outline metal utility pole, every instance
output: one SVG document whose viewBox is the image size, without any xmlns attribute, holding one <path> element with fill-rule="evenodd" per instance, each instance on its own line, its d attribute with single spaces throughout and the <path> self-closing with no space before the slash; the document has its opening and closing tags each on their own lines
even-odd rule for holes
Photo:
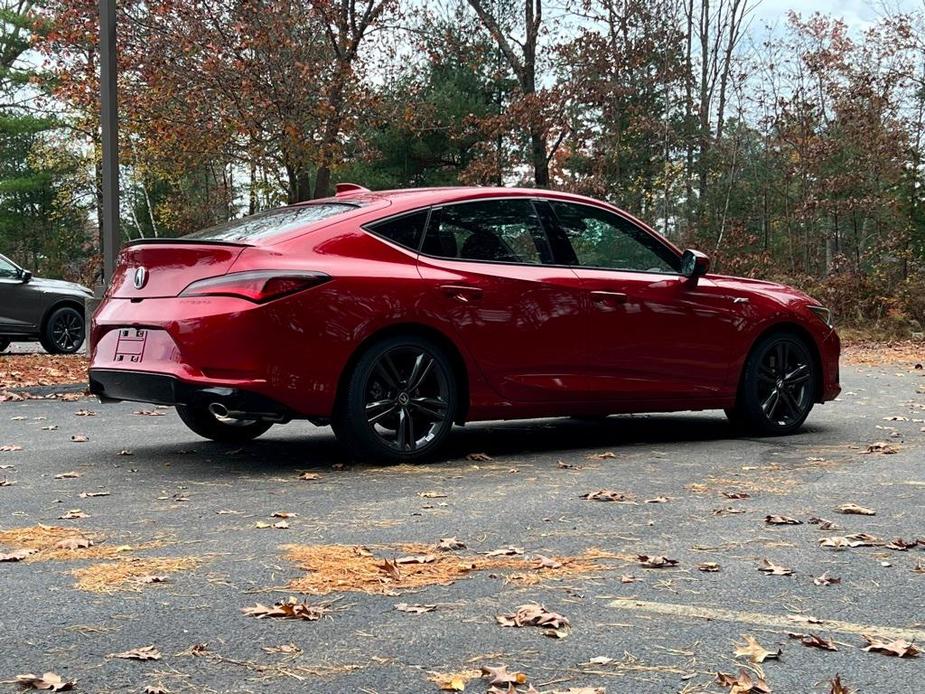
<svg viewBox="0 0 925 694">
<path fill-rule="evenodd" d="M 111 281 L 120 244 L 119 219 L 119 174 L 118 119 L 116 11 L 116 0 L 99 0 L 100 42 L 100 77 L 102 160 L 102 207 L 100 211 L 101 231 L 101 243 L 103 259 L 103 282 L 104 288 Z"/>
</svg>

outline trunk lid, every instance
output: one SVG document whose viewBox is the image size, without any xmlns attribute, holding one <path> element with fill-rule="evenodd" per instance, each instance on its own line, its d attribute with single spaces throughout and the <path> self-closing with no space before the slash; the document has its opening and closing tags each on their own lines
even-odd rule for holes
<svg viewBox="0 0 925 694">
<path fill-rule="evenodd" d="M 242 244 L 171 239 L 163 241 L 142 241 L 129 245 L 122 251 L 107 294 L 115 298 L 141 299 L 175 297 L 194 281 L 227 273 L 241 252 L 249 246 Z"/>
</svg>

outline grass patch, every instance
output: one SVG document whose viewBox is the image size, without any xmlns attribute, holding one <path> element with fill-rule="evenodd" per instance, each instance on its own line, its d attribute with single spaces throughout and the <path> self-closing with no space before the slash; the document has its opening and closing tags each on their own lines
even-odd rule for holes
<svg viewBox="0 0 925 694">
<path fill-rule="evenodd" d="M 164 582 L 162 579 L 170 574 L 193 570 L 201 563 L 201 559 L 193 557 L 167 558 L 133 558 L 112 562 L 97 563 L 71 572 L 77 580 L 75 587 L 82 590 L 100 593 L 112 593 L 120 591 L 140 591 L 144 586 Z"/>
<path fill-rule="evenodd" d="M 432 561 L 420 563 L 393 563 L 397 557 L 393 550 L 390 556 L 378 556 L 368 548 L 345 545 L 286 545 L 282 547 L 287 559 L 309 573 L 288 583 L 287 589 L 311 595 L 323 595 L 335 592 L 362 592 L 372 594 L 395 594 L 401 591 L 436 585 L 449 585 L 476 572 L 485 571 L 499 571 L 510 572 L 510 579 L 530 584 L 551 580 L 596 574 L 606 567 L 600 562 L 605 559 L 623 559 L 620 555 L 591 549 L 575 557 L 549 557 L 561 566 L 554 568 L 538 568 L 539 560 L 519 556 L 488 557 L 479 555 L 434 552 L 431 545 L 403 544 L 398 547 L 410 555 L 434 557 Z M 388 547 L 379 547 L 377 551 L 388 550 Z"/>
</svg>

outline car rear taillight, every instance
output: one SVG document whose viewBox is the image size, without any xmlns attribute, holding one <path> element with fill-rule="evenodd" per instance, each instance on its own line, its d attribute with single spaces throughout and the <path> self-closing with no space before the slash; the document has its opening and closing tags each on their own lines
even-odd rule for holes
<svg viewBox="0 0 925 694">
<path fill-rule="evenodd" d="M 199 280 L 190 284 L 180 293 L 180 297 L 226 296 L 242 298 L 257 303 L 264 303 L 323 284 L 331 279 L 329 275 L 320 272 L 277 270 L 279 271 L 245 271 Z"/>
</svg>

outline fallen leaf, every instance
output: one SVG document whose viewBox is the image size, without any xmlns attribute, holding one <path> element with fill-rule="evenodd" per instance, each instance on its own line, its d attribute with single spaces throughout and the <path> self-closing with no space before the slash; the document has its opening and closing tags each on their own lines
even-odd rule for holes
<svg viewBox="0 0 925 694">
<path fill-rule="evenodd" d="M 89 514 L 85 513 L 80 509 L 72 509 L 57 518 L 62 519 L 67 519 L 65 520 L 77 519 L 90 518 Z"/>
<path fill-rule="evenodd" d="M 466 460 L 477 462 L 492 462 L 494 459 L 486 453 L 471 453 L 466 456 Z"/>
<path fill-rule="evenodd" d="M 802 521 L 789 517 L 777 515 L 767 515 L 765 518 L 765 523 L 772 525 L 797 525 L 802 524 Z"/>
<path fill-rule="evenodd" d="M 15 452 L 23 450 L 22 446 L 17 445 L 13 444 L 8 444 L 0 446 L 0 452 Z"/>
<path fill-rule="evenodd" d="M 17 675 L 16 679 L 16 683 L 29 688 L 40 690 L 46 690 L 55 692 L 60 691 L 65 691 L 73 689 L 76 684 L 76 680 L 65 680 L 60 676 L 53 672 L 46 672 L 41 677 L 31 674 Z"/>
<path fill-rule="evenodd" d="M 402 576 L 397 563 L 388 559 L 386 559 L 381 563 L 376 566 L 392 580 L 397 581 L 401 581 Z"/>
<path fill-rule="evenodd" d="M 704 562 L 699 564 L 697 568 L 703 572 L 720 572 L 720 564 L 713 562 Z"/>
<path fill-rule="evenodd" d="M 54 476 L 54 479 L 71 479 L 80 477 L 80 473 L 73 471 L 68 472 L 60 473 Z"/>
<path fill-rule="evenodd" d="M 95 416 L 98 414 L 94 411 L 85 409 L 81 409 L 74 413 L 75 416 L 84 417 L 88 417 Z"/>
<path fill-rule="evenodd" d="M 621 577 L 621 583 L 626 584 L 638 582 L 638 580 L 635 576 L 627 574 L 623 574 Z"/>
<path fill-rule="evenodd" d="M 7 487 L 12 486 L 16 484 L 16 480 L 8 480 L 7 478 L 3 478 L 1 479 L 0 480 L 0 487 Z"/>
<path fill-rule="evenodd" d="M 302 653 L 302 649 L 298 646 L 294 644 L 285 644 L 277 646 L 266 646 L 262 647 L 262 650 L 267 653 L 274 654 L 282 654 L 293 655 Z"/>
<path fill-rule="evenodd" d="M 761 565 L 758 570 L 768 575 L 783 576 L 793 575 L 793 570 L 790 568 L 775 564 L 767 559 L 763 559 Z"/>
<path fill-rule="evenodd" d="M 88 442 L 89 438 L 85 435 L 81 434 L 75 434 L 70 437 L 71 442 L 80 443 Z"/>
<path fill-rule="evenodd" d="M 830 689 L 829 694 L 851 694 L 847 687 L 841 682 L 840 676 L 837 674 L 830 682 Z"/>
<path fill-rule="evenodd" d="M 846 503 L 838 507 L 838 511 L 844 514 L 846 514 L 873 516 L 877 514 L 873 509 L 865 508 L 853 503 Z"/>
<path fill-rule="evenodd" d="M 285 519 L 295 517 L 298 515 L 297 513 L 287 512 L 274 512 L 271 517 Z"/>
<path fill-rule="evenodd" d="M 668 503 L 670 498 L 663 496 L 658 496 L 656 497 L 647 499 L 642 503 L 649 504 L 655 504 Z"/>
<path fill-rule="evenodd" d="M 0 562 L 16 562 L 21 561 L 31 555 L 37 553 L 38 550 L 29 548 L 15 550 L 9 553 L 0 553 Z"/>
<path fill-rule="evenodd" d="M 52 425 L 41 426 L 41 430 L 46 431 L 54 431 L 58 429 L 58 425 L 52 424 Z"/>
<path fill-rule="evenodd" d="M 168 583 L 170 579 L 166 576 L 160 575 L 147 575 L 136 579 L 136 583 L 147 584 L 164 583 Z"/>
<path fill-rule="evenodd" d="M 712 510 L 712 515 L 717 516 L 721 516 L 746 513 L 746 510 L 732 507 L 726 507 Z"/>
<path fill-rule="evenodd" d="M 868 645 L 863 648 L 864 651 L 871 652 L 877 652 L 892 656 L 901 657 L 915 657 L 921 652 L 913 643 L 900 638 L 889 642 L 864 634 L 862 636 L 866 640 Z"/>
<path fill-rule="evenodd" d="M 758 641 L 753 637 L 748 635 L 743 635 L 746 645 L 738 645 L 735 649 L 735 657 L 746 657 L 753 663 L 760 664 L 769 659 L 779 659 L 782 652 L 779 648 L 776 652 L 769 651 L 760 645 Z"/>
<path fill-rule="evenodd" d="M 886 442 L 876 442 L 869 445 L 865 452 L 866 454 L 877 453 L 885 454 L 885 455 L 898 453 L 898 447 Z"/>
<path fill-rule="evenodd" d="M 502 665 L 498 667 L 483 666 L 481 669 L 483 678 L 487 679 L 489 685 L 513 685 L 524 684 L 527 680 L 527 676 L 521 672 L 508 672 L 507 667 Z"/>
<path fill-rule="evenodd" d="M 771 691 L 765 680 L 757 676 L 754 680 L 749 672 L 742 668 L 737 676 L 730 675 L 726 673 L 718 672 L 714 681 L 722 686 L 731 688 L 730 694 L 769 694 Z"/>
<path fill-rule="evenodd" d="M 883 543 L 877 538 L 864 533 L 858 533 L 847 536 L 832 536 L 824 537 L 819 539 L 820 546 L 838 549 L 852 548 L 864 546 L 875 546 Z"/>
<path fill-rule="evenodd" d="M 485 556 L 491 557 L 504 556 L 512 556 L 523 555 L 524 549 L 510 545 L 509 546 L 487 552 Z"/>
<path fill-rule="evenodd" d="M 101 491 L 99 492 L 82 492 L 79 494 L 80 498 L 87 498 L 102 497 L 109 496 L 111 493 L 108 491 Z"/>
<path fill-rule="evenodd" d="M 434 549 L 440 551 L 454 551 L 466 548 L 466 545 L 455 537 L 441 538 Z"/>
<path fill-rule="evenodd" d="M 170 690 L 160 683 L 155 685 L 147 685 L 144 687 L 143 694 L 170 694 Z"/>
<path fill-rule="evenodd" d="M 150 660 L 161 660 L 161 653 L 153 646 L 145 646 L 118 653 L 110 654 L 110 658 L 129 659 L 145 661 Z"/>
<path fill-rule="evenodd" d="M 826 571 L 822 575 L 813 578 L 813 583 L 818 586 L 828 586 L 842 583 L 841 582 L 841 579 L 837 577 L 829 577 Z"/>
<path fill-rule="evenodd" d="M 677 566 L 679 561 L 675 559 L 671 559 L 661 555 L 637 555 L 637 560 L 643 568 L 667 568 Z"/>
<path fill-rule="evenodd" d="M 164 416 L 164 412 L 156 410 L 137 410 L 132 412 L 133 415 L 144 416 Z"/>
<path fill-rule="evenodd" d="M 269 618 L 292 619 L 308 621 L 318 621 L 328 614 L 327 605 L 312 605 L 306 602 L 300 602 L 292 596 L 288 601 L 278 602 L 269 608 L 259 603 L 252 607 L 242 609 L 243 613 L 249 616 L 253 616 L 258 619 Z"/>
<path fill-rule="evenodd" d="M 612 452 L 608 451 L 604 452 L 589 454 L 586 457 L 587 459 L 592 460 L 615 459 L 616 455 Z"/>
<path fill-rule="evenodd" d="M 578 470 L 583 468 L 582 466 L 570 463 L 565 463 L 567 462 L 558 459 L 557 463 L 558 469 L 573 469 Z"/>
<path fill-rule="evenodd" d="M 606 665 L 614 661 L 613 657 L 601 656 L 597 656 L 589 659 L 588 664 L 595 665 Z"/>
<path fill-rule="evenodd" d="M 722 491 L 721 494 L 728 499 L 733 500 L 740 500 L 747 499 L 751 498 L 750 494 L 743 492 L 732 492 Z"/>
<path fill-rule="evenodd" d="M 423 498 L 446 498 L 447 494 L 443 492 L 437 491 L 427 491 L 421 492 L 418 495 Z"/>
<path fill-rule="evenodd" d="M 788 632 L 788 636 L 793 639 L 798 639 L 805 646 L 818 648 L 823 650 L 834 651 L 838 650 L 833 641 L 825 639 L 812 633 L 808 634 Z"/>
<path fill-rule="evenodd" d="M 825 530 L 835 530 L 840 529 L 838 525 L 833 522 L 823 518 L 813 516 L 808 519 L 808 523 L 815 525 L 818 525 L 820 529 Z"/>
<path fill-rule="evenodd" d="M 421 614 L 434 611 L 438 608 L 436 604 L 417 604 L 399 603 L 395 605 L 395 609 L 399 611 L 415 614 Z"/>
<path fill-rule="evenodd" d="M 625 493 L 613 490 L 603 489 L 584 494 L 579 498 L 590 500 L 605 502 L 627 502 L 632 501 L 632 496 Z"/>
<path fill-rule="evenodd" d="M 537 555 L 534 561 L 535 563 L 533 568 L 538 569 L 557 569 L 562 567 L 562 563 L 554 559 L 541 555 Z"/>
<path fill-rule="evenodd" d="M 548 611 L 544 606 L 534 603 L 519 606 L 514 614 L 497 615 L 496 620 L 502 627 L 514 627 L 535 626 L 552 629 L 557 629 L 570 626 L 569 620 L 560 614 Z"/>
<path fill-rule="evenodd" d="M 426 564 L 435 562 L 437 559 L 436 555 L 430 554 L 425 555 L 412 555 L 399 557 L 394 560 L 396 564 L 400 565 L 407 564 Z"/>
<path fill-rule="evenodd" d="M 290 527 L 289 523 L 285 520 L 281 520 L 273 524 L 273 529 L 289 529 Z"/>
<path fill-rule="evenodd" d="M 131 450 L 127 449 L 123 449 L 116 455 L 123 456 L 132 456 L 133 452 Z"/>
<path fill-rule="evenodd" d="M 320 475 L 318 473 L 308 472 L 304 472 L 299 475 L 298 479 L 310 481 L 311 480 L 316 480 L 320 479 Z"/>
<path fill-rule="evenodd" d="M 906 551 L 917 546 L 919 544 L 916 540 L 909 541 L 899 538 L 895 538 L 883 546 L 889 549 L 899 551 Z"/>
<path fill-rule="evenodd" d="M 93 543 L 89 538 L 81 537 L 73 537 L 69 538 L 65 538 L 57 542 L 54 546 L 57 549 L 74 550 L 92 547 Z"/>
</svg>

